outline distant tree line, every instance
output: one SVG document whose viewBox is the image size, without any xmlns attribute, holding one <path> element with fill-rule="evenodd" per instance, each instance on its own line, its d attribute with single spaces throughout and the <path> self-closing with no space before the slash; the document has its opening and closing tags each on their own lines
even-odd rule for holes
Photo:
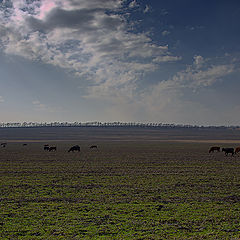
<svg viewBox="0 0 240 240">
<path fill-rule="evenodd" d="M 12 123 L 0 123 L 0 128 L 23 128 L 30 127 L 129 127 L 148 128 L 208 128 L 227 129 L 225 128 L 235 129 L 240 128 L 239 126 L 206 126 L 190 125 L 178 124 L 156 123 L 150 123 L 128 122 L 100 122 L 96 121 L 94 122 L 84 122 L 86 123 L 78 122 L 40 122 L 42 123 L 34 122 Z"/>
</svg>

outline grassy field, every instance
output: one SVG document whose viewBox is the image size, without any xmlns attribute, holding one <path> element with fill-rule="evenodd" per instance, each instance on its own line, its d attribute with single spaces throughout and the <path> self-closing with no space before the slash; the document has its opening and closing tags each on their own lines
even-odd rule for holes
<svg viewBox="0 0 240 240">
<path fill-rule="evenodd" d="M 89 149 L 90 144 L 80 141 L 81 153 L 67 153 L 68 148 L 77 142 L 62 141 L 50 143 L 57 146 L 57 152 L 43 152 L 43 143 L 37 142 L 28 142 L 27 146 L 23 147 L 21 142 L 9 142 L 7 148 L 0 148 L 0 239 L 130 239 L 240 239 L 240 156 L 226 157 L 222 152 L 211 154 L 207 153 L 211 143 L 189 143 L 148 141 L 134 142 L 102 141 L 93 143 L 98 145 L 100 149 Z M 236 146 L 228 143 L 223 146 Z"/>
</svg>

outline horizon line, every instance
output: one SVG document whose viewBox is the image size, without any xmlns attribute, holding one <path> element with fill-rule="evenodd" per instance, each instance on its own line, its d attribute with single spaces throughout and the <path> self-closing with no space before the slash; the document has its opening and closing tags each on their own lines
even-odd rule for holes
<svg viewBox="0 0 240 240">
<path fill-rule="evenodd" d="M 150 123 L 134 122 L 122 122 L 118 121 L 108 122 L 95 121 L 83 122 L 60 122 L 56 121 L 52 122 L 33 122 L 29 121 L 31 122 L 0 122 L 0 128 L 12 128 L 33 127 L 167 127 L 192 128 L 240 128 L 240 126 L 238 125 L 202 125 L 186 124 L 166 123 L 148 122 Z"/>
</svg>

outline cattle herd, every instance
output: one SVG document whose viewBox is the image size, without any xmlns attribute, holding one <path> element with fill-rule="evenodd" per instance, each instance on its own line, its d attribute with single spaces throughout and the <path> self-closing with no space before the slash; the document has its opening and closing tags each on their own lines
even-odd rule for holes
<svg viewBox="0 0 240 240">
<path fill-rule="evenodd" d="M 57 151 L 57 147 L 55 146 L 50 146 L 47 144 L 46 143 L 43 147 L 44 150 L 47 151 L 51 152 L 52 151 Z M 70 148 L 68 151 L 69 152 L 73 152 L 77 151 L 75 152 L 80 152 L 80 147 L 79 145 L 75 145 L 71 147 Z M 91 148 L 90 149 L 96 148 L 97 149 L 98 149 L 97 145 L 93 145 L 89 147 Z"/>
<path fill-rule="evenodd" d="M 49 151 L 49 152 L 53 151 L 57 151 L 57 147 L 55 146 L 50 146 L 47 144 L 45 144 L 43 148 L 45 151 Z"/>
<path fill-rule="evenodd" d="M 240 147 L 236 147 L 235 149 L 233 148 L 229 148 L 229 147 L 227 148 L 222 148 L 222 152 L 226 153 L 224 154 L 226 155 L 231 154 L 233 157 L 233 155 L 238 153 L 239 151 L 240 153 Z M 212 153 L 216 151 L 216 152 L 220 152 L 221 148 L 217 146 L 214 146 L 209 149 L 209 153 Z"/>
<path fill-rule="evenodd" d="M 236 153 L 240 152 L 240 147 L 236 147 L 235 149 L 231 147 L 226 147 L 228 148 L 222 148 L 222 152 L 224 152 L 227 157 L 229 153 L 231 155 L 238 154 Z M 57 147 L 55 146 L 50 146 L 49 144 L 45 144 L 44 146 L 43 144 L 43 150 L 46 151 L 52 152 L 53 151 L 57 151 Z M 209 153 L 219 152 L 221 151 L 221 147 L 217 146 L 213 146 L 209 148 Z M 71 147 L 70 147 L 68 151 L 69 152 L 80 152 L 80 150 L 81 150 L 79 145 L 75 145 Z M 92 145 L 88 148 L 93 149 L 97 149 L 98 151 L 98 146 L 96 145 Z M 6 144 L 8 143 L 4 142 L 0 144 L 1 146 L 2 147 L 4 148 L 8 145 Z M 23 143 L 22 146 L 27 146 L 27 144 L 25 143 Z"/>
<path fill-rule="evenodd" d="M 57 147 L 55 146 L 50 146 L 49 144 L 45 144 L 43 145 L 43 149 L 44 151 L 48 151 L 50 152 L 55 151 L 53 152 L 57 151 Z M 79 145 L 75 145 L 71 147 L 70 147 L 68 151 L 69 152 L 80 152 L 80 147 Z M 97 149 L 98 151 L 98 146 L 96 145 L 92 145 L 88 148 L 93 149 Z M 1 146 L 1 147 L 5 148 L 7 145 L 7 143 L 5 142 L 0 144 Z M 24 146 L 24 147 L 28 145 L 25 143 L 23 143 L 22 146 Z"/>
</svg>

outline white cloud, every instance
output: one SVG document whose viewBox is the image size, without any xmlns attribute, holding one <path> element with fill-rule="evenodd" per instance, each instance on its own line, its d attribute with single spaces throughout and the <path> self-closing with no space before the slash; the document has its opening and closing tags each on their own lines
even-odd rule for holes
<svg viewBox="0 0 240 240">
<path fill-rule="evenodd" d="M 144 11 L 142 12 L 147 13 L 150 11 L 150 6 L 148 5 L 146 5 Z"/>
<path fill-rule="evenodd" d="M 45 104 L 44 104 L 37 100 L 33 100 L 35 101 L 32 101 L 33 106 L 35 111 L 39 111 L 51 113 L 62 112 L 64 111 L 60 108 L 62 107 L 51 107 Z"/>
<path fill-rule="evenodd" d="M 6 102 L 5 101 L 4 99 L 1 95 L 0 97 L 0 103 Z"/>
<path fill-rule="evenodd" d="M 170 31 L 165 30 L 162 32 L 162 36 L 166 36 L 170 34 Z"/>
<path fill-rule="evenodd" d="M 194 64 L 196 67 L 197 68 L 201 68 L 203 65 L 205 61 L 203 57 L 199 55 L 195 55 L 194 58 Z"/>
<path fill-rule="evenodd" d="M 192 65 L 187 66 L 185 70 L 179 72 L 168 80 L 162 81 L 150 87 L 149 89 L 142 93 L 136 105 L 137 106 L 144 109 L 144 116 L 148 116 L 150 120 L 158 119 L 163 122 L 167 122 L 180 123 L 178 122 L 201 124 L 206 124 L 206 120 L 207 118 L 211 124 L 211 121 L 220 123 L 224 116 L 220 113 L 214 117 L 211 109 L 201 104 L 190 97 L 193 93 L 197 94 L 200 89 L 207 88 L 220 81 L 225 77 L 237 71 L 234 65 L 229 64 L 207 65 L 203 65 L 208 61 L 200 56 L 195 56 Z"/>
<path fill-rule="evenodd" d="M 173 62 L 178 61 L 182 59 L 180 56 L 175 56 L 165 55 L 167 56 L 155 57 L 157 58 L 153 59 L 153 62 L 160 62 L 158 63 L 163 62 Z"/>
<path fill-rule="evenodd" d="M 181 59 L 180 57 L 172 56 L 169 52 L 168 46 L 155 45 L 147 33 L 133 33 L 129 28 L 126 17 L 128 15 L 120 14 L 119 10 L 124 11 L 128 11 L 122 6 L 124 1 L 120 0 L 55 0 L 51 1 L 45 0 L 34 1 L 30 2 L 25 0 L 14 0 L 12 6 L 8 6 L 8 14 L 4 13 L 3 9 L 0 9 L 0 45 L 5 53 L 22 56 L 28 59 L 54 65 L 68 70 L 75 73 L 81 79 L 87 79 L 91 82 L 89 88 L 89 96 L 95 96 L 112 95 L 113 91 L 127 95 L 135 89 L 136 83 L 141 76 L 156 69 L 159 63 L 177 61 Z M 138 5 L 137 1 L 131 1 L 130 8 Z M 149 12 L 150 8 L 147 4 L 144 12 Z"/>
<path fill-rule="evenodd" d="M 198 65 L 195 64 L 189 67 L 184 71 L 179 72 L 178 74 L 174 76 L 173 81 L 181 83 L 181 85 L 194 89 L 201 87 L 211 86 L 211 85 L 220 80 L 224 77 L 234 72 L 234 67 L 232 64 L 214 65 L 210 66 L 206 69 L 201 69 L 198 63 Z"/>
<path fill-rule="evenodd" d="M 47 110 L 47 106 L 46 105 L 41 103 L 40 101 L 36 100 L 31 103 L 34 105 L 34 109 L 38 111 L 46 111 Z"/>
<path fill-rule="evenodd" d="M 169 12 L 165 9 L 161 9 L 160 11 L 160 15 L 163 16 L 165 16 L 169 14 Z"/>
<path fill-rule="evenodd" d="M 133 1 L 129 3 L 129 7 L 132 8 L 138 7 L 139 5 L 136 0 L 133 0 Z"/>
</svg>

